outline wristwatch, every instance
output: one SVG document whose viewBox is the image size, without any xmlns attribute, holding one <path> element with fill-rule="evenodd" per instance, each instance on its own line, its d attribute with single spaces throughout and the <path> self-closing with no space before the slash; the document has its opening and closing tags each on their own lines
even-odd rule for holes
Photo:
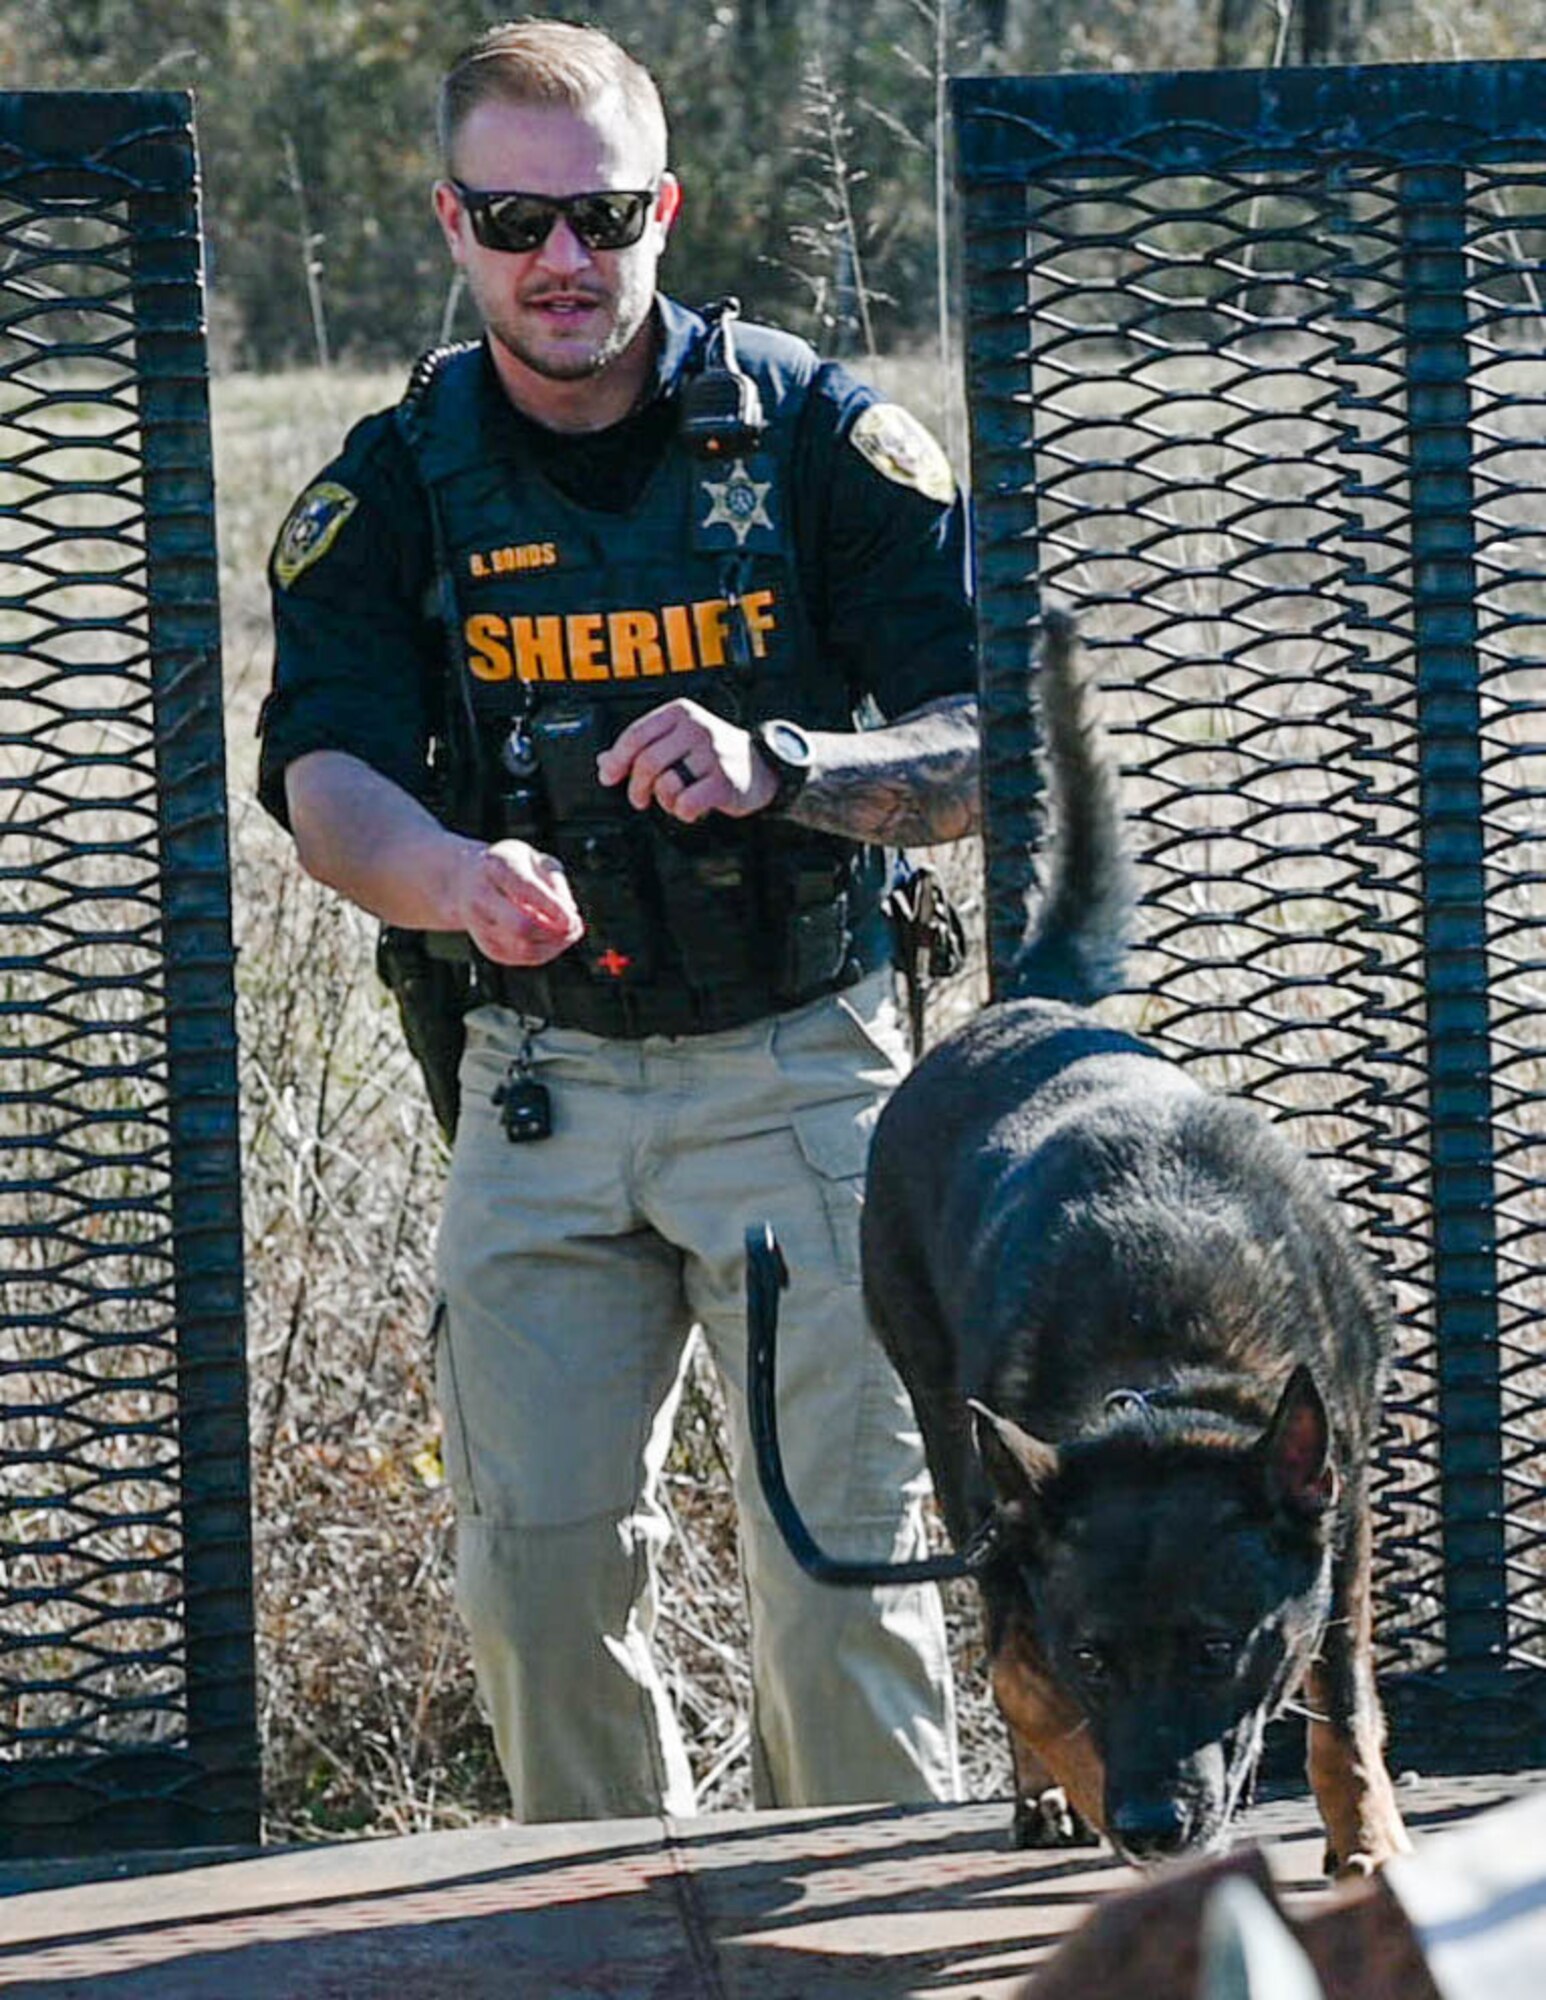
<svg viewBox="0 0 1546 2000">
<path fill-rule="evenodd" d="M 811 773 L 812 749 L 805 731 L 788 719 L 774 718 L 758 723 L 751 732 L 760 754 L 774 775 L 777 788 L 765 811 L 775 813 L 784 812 L 803 789 Z"/>
</svg>

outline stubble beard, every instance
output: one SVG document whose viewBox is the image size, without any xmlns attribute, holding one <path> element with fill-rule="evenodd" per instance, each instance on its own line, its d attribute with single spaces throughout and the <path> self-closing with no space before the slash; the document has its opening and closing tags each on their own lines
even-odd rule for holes
<svg viewBox="0 0 1546 2000">
<path fill-rule="evenodd" d="M 546 380 L 557 382 L 577 381 L 591 378 L 603 371 L 626 347 L 627 341 L 619 341 L 617 327 L 593 347 L 566 351 L 563 347 L 537 346 L 524 339 L 519 329 L 509 324 L 491 321 L 489 327 L 490 336 L 530 372 Z"/>
<path fill-rule="evenodd" d="M 527 317 L 531 307 L 495 311 L 483 314 L 490 336 L 531 373 L 552 382 L 572 382 L 594 378 L 627 351 L 650 315 L 650 297 L 634 298 L 627 289 L 596 303 L 612 307 L 611 326 L 592 344 L 571 347 L 561 340 L 532 335 Z"/>
</svg>

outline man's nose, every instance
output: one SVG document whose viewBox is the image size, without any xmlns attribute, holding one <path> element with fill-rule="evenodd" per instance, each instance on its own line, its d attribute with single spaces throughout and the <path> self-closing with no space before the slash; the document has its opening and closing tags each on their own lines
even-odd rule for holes
<svg viewBox="0 0 1546 2000">
<path fill-rule="evenodd" d="M 565 216 L 559 215 L 555 219 L 543 243 L 536 254 L 538 263 L 545 269 L 561 275 L 571 274 L 588 267 L 592 261 L 592 254 L 575 232 Z"/>
</svg>

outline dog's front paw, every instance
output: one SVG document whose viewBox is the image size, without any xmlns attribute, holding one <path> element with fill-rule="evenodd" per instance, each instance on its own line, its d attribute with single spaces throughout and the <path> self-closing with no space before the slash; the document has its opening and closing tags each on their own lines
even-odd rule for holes
<svg viewBox="0 0 1546 2000">
<path fill-rule="evenodd" d="M 1339 1882 L 1366 1880 L 1381 1871 L 1387 1862 L 1412 1851 L 1411 1843 L 1404 1828 L 1397 1819 L 1389 1829 L 1365 1829 L 1346 1856 L 1341 1855 L 1329 1839 L 1324 1849 L 1323 1864 L 1325 1875 Z"/>
<path fill-rule="evenodd" d="M 1324 1859 L 1324 1872 L 1327 1877 L 1341 1883 L 1366 1881 L 1381 1871 L 1386 1863 L 1403 1851 L 1410 1852 L 1410 1846 L 1403 1850 L 1392 1847 L 1386 1850 L 1355 1851 L 1345 1860 L 1340 1859 L 1332 1849 L 1327 1848 Z"/>
<path fill-rule="evenodd" d="M 1012 1845 L 1018 1849 L 1087 1846 L 1098 1845 L 1099 1835 L 1072 1805 L 1062 1787 L 1048 1787 L 1034 1796 L 1019 1796 L 1015 1801 L 1011 1832 Z"/>
</svg>

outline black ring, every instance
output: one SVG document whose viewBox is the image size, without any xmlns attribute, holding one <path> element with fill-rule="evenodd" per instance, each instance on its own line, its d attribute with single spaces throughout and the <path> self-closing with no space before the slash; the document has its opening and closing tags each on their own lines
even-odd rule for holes
<svg viewBox="0 0 1546 2000">
<path fill-rule="evenodd" d="M 698 775 L 694 770 L 685 753 L 668 767 L 682 782 L 685 787 L 698 782 Z"/>
</svg>

